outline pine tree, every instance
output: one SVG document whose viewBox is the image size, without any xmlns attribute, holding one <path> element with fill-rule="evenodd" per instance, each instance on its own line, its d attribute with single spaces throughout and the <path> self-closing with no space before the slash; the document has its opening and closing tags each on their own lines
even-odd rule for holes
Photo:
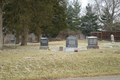
<svg viewBox="0 0 120 80">
<path fill-rule="evenodd" d="M 66 29 L 67 25 L 65 21 L 66 21 L 66 16 L 65 12 L 64 1 L 60 0 L 56 1 L 57 0 L 51 0 L 53 5 L 53 9 L 52 7 L 53 12 L 53 16 L 51 22 L 51 24 L 47 26 L 43 26 L 43 32 L 44 30 L 43 35 L 43 36 L 52 37 L 56 37 L 61 30 Z"/>
<path fill-rule="evenodd" d="M 32 11 L 33 16 L 31 18 L 30 29 L 30 33 L 34 33 L 38 38 L 38 43 L 40 41 L 40 37 L 43 32 L 44 34 L 44 29 L 47 29 L 48 26 L 52 24 L 51 23 L 53 15 L 53 9 L 52 11 L 53 5 L 52 0 L 48 0 L 50 1 L 46 0 L 42 1 L 43 0 L 36 0 L 38 1 L 33 1 L 32 3 L 32 7 L 33 13 Z"/>
<path fill-rule="evenodd" d="M 28 33 L 35 33 L 35 35 L 37 35 L 40 40 L 40 34 L 45 34 L 47 36 L 53 37 L 57 36 L 58 33 L 62 30 L 66 28 L 66 21 L 65 23 L 66 18 L 65 9 L 63 5 L 65 3 L 61 0 L 30 0 L 21 0 L 16 2 L 15 0 L 14 0 L 10 2 L 5 6 L 5 12 L 6 14 L 4 16 L 4 27 L 6 27 L 11 33 L 15 34 L 18 39 L 20 34 L 22 39 L 21 45 L 27 45 L 27 39 Z"/>
<path fill-rule="evenodd" d="M 27 45 L 27 40 L 28 40 L 27 38 L 29 29 L 29 25 L 28 24 L 30 23 L 31 13 L 30 15 L 31 11 L 31 6 L 30 2 L 32 1 L 22 0 L 21 0 L 17 1 L 13 0 L 11 1 L 4 6 L 5 8 L 5 12 L 6 14 L 4 16 L 5 20 L 4 21 L 4 26 L 7 26 L 7 29 L 12 32 L 12 33 L 16 35 L 18 41 L 19 40 L 18 38 L 20 34 L 22 39 L 21 41 L 21 45 Z"/>
<path fill-rule="evenodd" d="M 3 29 L 4 35 L 8 34 L 12 34 L 11 33 L 16 36 L 16 43 L 18 44 L 20 41 L 19 37 L 22 31 L 20 19 L 20 12 L 19 14 L 20 9 L 19 11 L 20 8 L 18 4 L 19 3 L 15 1 L 14 3 L 14 0 L 13 1 L 12 3 L 12 1 L 8 3 L 4 6 L 4 10 L 5 14 L 3 16 L 4 20 L 3 21 Z"/>
<path fill-rule="evenodd" d="M 86 35 L 90 35 L 91 32 L 97 31 L 98 27 L 97 22 L 97 15 L 96 17 L 95 13 L 92 12 L 92 8 L 89 3 L 87 7 L 86 5 L 86 8 L 87 12 L 85 16 L 82 16 L 81 21 L 81 28 L 80 28 L 83 34 Z"/>
<path fill-rule="evenodd" d="M 73 21 L 74 27 L 76 27 L 77 30 L 80 24 L 80 16 L 81 6 L 78 0 L 74 0 L 73 7 L 74 5 L 73 10 Z"/>
<path fill-rule="evenodd" d="M 74 4 L 69 4 L 66 11 L 67 13 L 67 19 L 68 29 L 76 31 L 77 30 L 79 25 L 80 25 L 80 16 L 81 6 L 78 0 L 74 0 L 73 3 Z"/>
<path fill-rule="evenodd" d="M 72 30 L 76 30 L 74 29 L 75 27 L 74 28 L 72 21 L 73 23 L 73 9 L 72 5 L 69 5 L 66 11 L 67 11 L 67 20 L 66 21 L 68 25 L 68 29 Z"/>
</svg>

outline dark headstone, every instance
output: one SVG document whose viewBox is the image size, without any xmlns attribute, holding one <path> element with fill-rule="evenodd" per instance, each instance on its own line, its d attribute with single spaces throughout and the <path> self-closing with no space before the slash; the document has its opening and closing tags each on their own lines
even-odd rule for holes
<svg viewBox="0 0 120 80">
<path fill-rule="evenodd" d="M 43 38 L 42 36 L 40 43 L 40 49 L 48 49 L 48 42 L 49 42 L 48 38 Z"/>
<path fill-rule="evenodd" d="M 88 44 L 87 48 L 93 48 L 98 47 L 98 43 L 97 38 L 96 36 L 91 36 L 89 37 L 88 38 Z"/>
<path fill-rule="evenodd" d="M 78 46 L 78 42 L 76 37 L 72 36 L 71 36 L 67 38 L 66 43 L 66 47 L 69 48 L 77 48 Z"/>
</svg>

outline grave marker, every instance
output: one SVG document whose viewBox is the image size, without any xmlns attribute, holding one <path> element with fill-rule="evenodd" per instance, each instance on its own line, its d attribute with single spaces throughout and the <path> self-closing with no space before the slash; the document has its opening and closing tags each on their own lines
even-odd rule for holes
<svg viewBox="0 0 120 80">
<path fill-rule="evenodd" d="M 10 43 L 12 44 L 15 44 L 15 40 L 13 39 L 12 38 Z"/>
<path fill-rule="evenodd" d="M 76 50 L 78 47 L 78 43 L 77 38 L 73 36 L 69 36 L 66 41 L 66 52 L 73 52 L 75 48 Z"/>
<path fill-rule="evenodd" d="M 88 44 L 87 48 L 98 48 L 98 44 L 97 37 L 95 36 L 89 36 L 88 39 Z"/>
<path fill-rule="evenodd" d="M 42 37 L 40 43 L 40 49 L 48 49 L 49 48 L 48 43 L 49 42 L 48 38 L 46 38 Z"/>
</svg>

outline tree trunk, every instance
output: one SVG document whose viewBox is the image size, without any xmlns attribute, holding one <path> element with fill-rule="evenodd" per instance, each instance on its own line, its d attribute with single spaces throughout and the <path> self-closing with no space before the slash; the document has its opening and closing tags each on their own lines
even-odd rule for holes
<svg viewBox="0 0 120 80">
<path fill-rule="evenodd" d="M 28 37 L 28 28 L 29 27 L 25 26 L 24 27 L 23 33 L 21 39 L 22 37 L 21 46 L 23 46 L 27 45 Z"/>
<path fill-rule="evenodd" d="M 2 25 L 2 9 L 0 7 L 0 50 L 3 50 L 3 38 Z"/>
<path fill-rule="evenodd" d="M 38 38 L 37 42 L 39 43 L 40 42 L 41 34 L 40 34 L 37 36 Z"/>
<path fill-rule="evenodd" d="M 20 40 L 19 35 L 19 31 L 17 31 L 16 34 L 16 44 L 19 44 Z"/>
</svg>

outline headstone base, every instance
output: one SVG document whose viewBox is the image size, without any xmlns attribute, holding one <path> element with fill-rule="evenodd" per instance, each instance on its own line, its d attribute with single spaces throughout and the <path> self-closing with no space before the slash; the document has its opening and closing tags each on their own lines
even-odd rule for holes
<svg viewBox="0 0 120 80">
<path fill-rule="evenodd" d="M 65 52 L 75 52 L 75 49 L 79 49 L 77 48 L 67 48 L 66 47 Z"/>
<path fill-rule="evenodd" d="M 88 48 L 87 49 L 98 47 L 97 45 L 90 45 L 86 47 Z"/>
<path fill-rule="evenodd" d="M 42 47 L 44 46 L 41 47 L 40 45 L 40 49 L 48 50 L 50 48 L 48 46 Z"/>
</svg>

